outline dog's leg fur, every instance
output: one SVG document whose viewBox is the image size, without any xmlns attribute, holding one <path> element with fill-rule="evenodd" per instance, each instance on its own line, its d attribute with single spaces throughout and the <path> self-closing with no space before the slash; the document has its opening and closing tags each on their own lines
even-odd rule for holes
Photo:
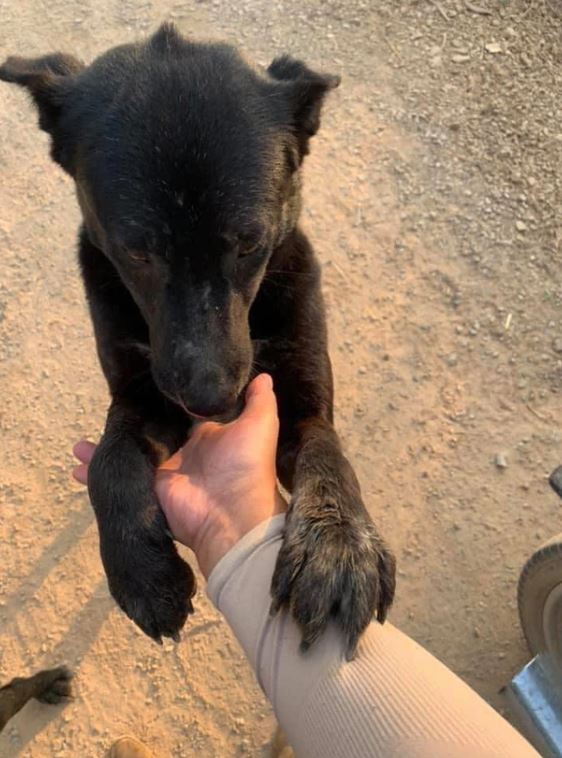
<svg viewBox="0 0 562 758">
<path fill-rule="evenodd" d="M 347 639 L 348 655 L 353 655 L 360 634 L 375 614 L 383 622 L 394 593 L 394 560 L 378 534 L 363 503 L 357 479 L 342 450 L 333 425 L 333 387 L 318 266 L 306 237 L 296 230 L 275 253 L 249 316 L 257 369 L 269 371 L 274 378 L 281 424 L 277 466 L 282 484 L 293 493 L 284 538 L 272 584 L 273 610 L 287 603 L 303 631 L 303 647 L 307 647 L 319 636 L 331 615 L 337 619 Z M 162 635 L 175 636 L 190 611 L 195 582 L 190 568 L 178 557 L 153 491 L 154 469 L 159 461 L 154 442 L 173 453 L 186 439 L 190 423 L 178 407 L 167 400 L 154 385 L 146 352 L 148 344 L 147 328 L 135 304 L 109 260 L 81 234 L 80 258 L 96 335 L 100 360 L 112 394 L 106 429 L 89 469 L 89 492 L 98 521 L 101 552 L 112 594 L 126 613 L 154 640 Z"/>
<path fill-rule="evenodd" d="M 147 634 L 159 642 L 162 635 L 176 637 L 192 609 L 191 598 L 195 591 L 195 579 L 191 568 L 179 557 L 154 492 L 154 471 L 163 458 L 176 450 L 186 441 L 190 422 L 178 407 L 163 397 L 154 384 L 147 355 L 148 339 L 146 326 L 134 302 L 109 261 L 82 233 L 80 239 L 80 260 L 95 331 L 100 361 L 109 384 L 112 400 L 104 433 L 89 467 L 88 484 L 90 497 L 98 522 L 101 555 L 112 595 L 123 610 Z"/>
<path fill-rule="evenodd" d="M 58 704 L 71 695 L 71 683 L 72 673 L 65 667 L 60 667 L 55 669 L 42 671 L 29 678 L 16 678 L 6 685 L 0 688 L 0 732 L 7 723 L 30 699 L 34 698 L 42 702 L 53 704 Z"/>
<path fill-rule="evenodd" d="M 327 348 L 327 337 L 318 266 L 312 249 L 303 233 L 296 231 L 289 242 L 274 257 L 252 312 L 261 347 L 257 355 L 257 367 L 272 372 L 278 402 L 281 428 L 278 452 L 278 472 L 282 483 L 292 494 L 285 534 L 272 583 L 273 611 L 287 603 L 302 629 L 305 650 L 319 636 L 331 616 L 336 618 L 346 636 L 348 657 L 352 656 L 361 633 L 374 616 L 383 622 L 394 593 L 394 559 L 379 536 L 362 501 L 359 484 L 351 466 L 343 454 L 333 424 L 333 383 Z M 263 332 L 264 326 L 269 324 L 270 338 Z"/>
</svg>

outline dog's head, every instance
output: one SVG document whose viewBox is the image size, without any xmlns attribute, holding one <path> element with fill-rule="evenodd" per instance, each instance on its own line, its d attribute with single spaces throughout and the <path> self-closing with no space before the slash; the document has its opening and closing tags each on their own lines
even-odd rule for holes
<svg viewBox="0 0 562 758">
<path fill-rule="evenodd" d="M 290 57 L 278 58 L 264 71 L 250 65 L 229 45 L 196 43 L 182 37 L 173 26 L 164 25 L 148 42 L 114 48 L 86 67 L 70 55 L 56 54 L 36 59 L 10 58 L 0 67 L 0 78 L 27 88 L 38 107 L 40 127 L 51 135 L 51 155 L 74 178 L 86 229 L 93 243 L 111 260 L 149 327 L 153 377 L 162 391 L 195 415 L 207 417 L 220 416 L 232 411 L 249 377 L 252 358 L 248 313 L 272 253 L 295 227 L 299 209 L 299 168 L 317 128 L 324 94 L 339 83 L 338 77 L 318 74 Z"/>
</svg>

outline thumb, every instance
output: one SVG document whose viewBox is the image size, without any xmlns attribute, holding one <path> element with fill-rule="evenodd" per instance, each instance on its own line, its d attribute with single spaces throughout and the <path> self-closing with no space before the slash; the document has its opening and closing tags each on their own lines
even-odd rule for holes
<svg viewBox="0 0 562 758">
<path fill-rule="evenodd" d="M 277 404 L 275 395 L 273 391 L 273 382 L 271 376 L 267 374 L 259 374 L 249 385 L 246 392 L 246 404 L 240 419 L 245 419 L 272 416 L 277 420 Z"/>
</svg>

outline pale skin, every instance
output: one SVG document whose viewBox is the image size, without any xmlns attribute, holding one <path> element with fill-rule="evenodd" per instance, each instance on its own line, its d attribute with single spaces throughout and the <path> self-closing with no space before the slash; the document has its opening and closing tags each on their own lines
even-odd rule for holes
<svg viewBox="0 0 562 758">
<path fill-rule="evenodd" d="M 388 755 L 389 744 L 403 748 L 399 755 L 433 756 L 438 755 L 485 755 L 477 736 L 483 732 L 490 743 L 513 744 L 513 751 L 494 750 L 486 755 L 538 755 L 498 716 L 486 711 L 487 706 L 426 652 L 388 625 L 383 629 L 371 624 L 364 633 L 368 643 L 352 664 L 343 663 L 344 640 L 330 637 L 319 658 L 302 656 L 297 650 L 297 634 L 280 634 L 278 628 L 272 632 L 273 645 L 265 646 L 276 663 L 265 657 L 263 670 L 276 669 L 280 659 L 283 670 L 293 672 L 290 678 L 269 680 L 268 698 L 275 692 L 276 714 L 293 714 L 284 725 L 290 744 L 300 739 L 303 754 L 318 752 L 318 741 L 323 739 L 331 754 L 365 755 L 363 739 L 371 745 L 370 755 Z M 262 373 L 248 386 L 245 409 L 237 420 L 227 425 L 205 422 L 196 428 L 187 444 L 156 471 L 156 492 L 174 537 L 194 550 L 202 573 L 207 579 L 218 562 L 241 538 L 259 524 L 287 509 L 277 487 L 275 457 L 279 424 L 271 377 Z M 298 692 L 308 688 L 310 681 L 322 683 L 329 693 L 320 708 L 305 701 L 305 722 L 314 713 L 312 736 L 304 734 L 288 704 Z M 94 443 L 82 441 L 73 450 L 81 463 L 74 471 L 75 478 L 84 485 L 87 481 L 88 465 L 95 449 Z M 263 594 L 252 626 L 261 645 L 266 638 L 263 622 Z M 333 723 L 349 720 L 348 730 L 334 731 Z M 381 723 L 389 724 L 388 731 L 379 729 Z M 474 730 L 474 743 L 467 735 Z M 138 751 L 137 741 L 128 742 Z M 381 674 L 373 679 L 373 670 Z"/>
<path fill-rule="evenodd" d="M 278 489 L 275 462 L 279 425 L 276 400 L 270 375 L 261 374 L 252 381 L 247 390 L 245 409 L 236 421 L 223 425 L 213 422 L 202 422 L 194 431 L 186 444 L 157 470 L 155 485 L 156 493 L 174 538 L 193 550 L 203 575 L 207 578 L 220 559 L 247 533 L 260 523 L 286 510 L 287 506 Z M 94 443 L 82 440 L 74 446 L 74 453 L 80 462 L 73 472 L 75 479 L 83 484 L 87 484 L 88 466 L 96 447 Z"/>
</svg>

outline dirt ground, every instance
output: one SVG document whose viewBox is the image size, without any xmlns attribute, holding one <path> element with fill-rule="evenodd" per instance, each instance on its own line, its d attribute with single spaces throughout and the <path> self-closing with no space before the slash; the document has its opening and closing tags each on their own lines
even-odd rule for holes
<svg viewBox="0 0 562 758">
<path fill-rule="evenodd" d="M 546 485 L 547 474 L 562 461 L 562 283 L 560 170 L 562 166 L 562 13 L 556 0 L 299 0 L 277 3 L 255 0 L 148 1 L 114 0 L 0 0 L 0 56 L 66 50 L 87 61 L 110 46 L 146 35 L 163 20 L 173 20 L 188 35 L 227 38 L 262 63 L 287 50 L 320 68 L 343 74 L 342 87 L 332 96 L 306 169 L 305 225 L 322 260 L 337 389 L 337 423 L 373 514 L 399 558 L 398 594 L 391 618 L 502 710 L 501 688 L 528 657 L 518 623 L 515 596 L 520 567 L 536 546 L 560 529 L 560 504 Z M 0 146 L 0 677 L 4 679 L 63 661 L 76 670 L 76 699 L 64 709 L 29 704 L 0 737 L 0 756 L 98 758 L 117 735 L 132 731 L 163 756 L 266 756 L 274 719 L 228 629 L 200 591 L 195 614 L 180 645 L 151 643 L 113 606 L 99 563 L 95 524 L 85 493 L 70 480 L 72 442 L 83 436 L 97 437 L 108 405 L 74 257 L 78 213 L 71 182 L 48 159 L 47 142 L 23 93 L 2 84 Z"/>
</svg>

